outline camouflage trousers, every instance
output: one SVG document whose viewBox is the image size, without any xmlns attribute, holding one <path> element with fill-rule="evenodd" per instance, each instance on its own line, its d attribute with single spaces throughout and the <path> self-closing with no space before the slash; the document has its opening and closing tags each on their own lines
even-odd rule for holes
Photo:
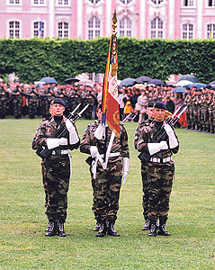
<svg viewBox="0 0 215 270">
<path fill-rule="evenodd" d="M 169 207 L 169 201 L 172 188 L 173 181 L 175 170 L 174 164 L 166 163 L 167 164 L 153 163 L 150 162 L 142 165 L 145 172 L 145 189 L 144 193 L 147 200 L 147 204 L 148 218 L 152 221 L 156 221 L 157 219 L 168 215 Z"/>
<path fill-rule="evenodd" d="M 119 207 L 119 201 L 121 184 L 122 174 L 122 161 L 118 161 L 108 166 L 105 171 L 101 166 L 97 166 L 96 179 L 93 179 L 91 171 L 93 194 L 93 202 L 92 211 L 94 212 L 95 218 L 99 223 L 103 222 L 106 220 L 112 221 L 114 222 L 117 218 L 117 214 Z"/>
<path fill-rule="evenodd" d="M 149 201 L 148 184 L 147 179 L 146 166 L 143 164 L 146 164 L 142 162 L 141 164 L 141 168 L 142 184 L 143 197 L 142 199 L 143 215 L 146 221 L 147 218 L 148 220 L 149 205 Z"/>
<path fill-rule="evenodd" d="M 54 221 L 58 220 L 63 223 L 65 222 L 67 215 L 67 193 L 69 188 L 70 170 L 70 160 L 67 154 L 63 157 L 55 157 L 49 158 L 42 162 L 42 170 L 43 182 L 46 198 L 45 206 L 47 211 L 45 212 L 47 216 L 49 221 Z"/>
</svg>

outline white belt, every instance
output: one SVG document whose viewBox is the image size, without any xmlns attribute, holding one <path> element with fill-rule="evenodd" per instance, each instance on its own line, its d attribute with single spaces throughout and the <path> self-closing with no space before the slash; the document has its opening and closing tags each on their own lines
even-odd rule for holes
<svg viewBox="0 0 215 270">
<path fill-rule="evenodd" d="M 61 155 L 65 155 L 69 153 L 68 150 L 60 150 L 59 154 Z M 55 150 L 54 149 L 52 152 L 52 155 L 58 155 L 58 151 L 57 154 Z"/>
<path fill-rule="evenodd" d="M 100 161 L 101 164 L 104 170 L 104 154 L 100 154 L 102 155 L 98 155 L 95 159 L 96 160 L 93 160 L 91 167 L 91 171 L 93 175 L 93 179 L 95 179 L 96 178 L 97 166 L 98 161 Z M 120 156 L 120 152 L 116 152 L 114 153 L 110 153 L 109 155 L 110 159 L 112 157 Z"/>
<path fill-rule="evenodd" d="M 120 155 L 120 152 L 116 152 L 114 153 L 110 153 L 109 157 L 116 157 Z M 101 158 L 104 158 L 104 154 L 103 154 L 99 156 L 103 157 Z"/>
<path fill-rule="evenodd" d="M 150 158 L 151 163 L 152 162 L 159 163 L 166 163 L 174 160 L 173 159 L 172 157 L 168 157 L 166 158 L 161 159 L 159 158 Z"/>
</svg>

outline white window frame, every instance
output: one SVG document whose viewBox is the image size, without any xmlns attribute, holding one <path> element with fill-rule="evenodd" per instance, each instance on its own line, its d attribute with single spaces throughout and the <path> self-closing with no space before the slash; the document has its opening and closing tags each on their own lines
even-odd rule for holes
<svg viewBox="0 0 215 270">
<path fill-rule="evenodd" d="M 181 38 L 184 40 L 191 40 L 195 39 L 194 34 L 195 33 L 194 30 L 194 24 L 189 22 L 184 22 L 186 23 L 182 23 L 181 30 L 182 28 L 181 34 Z M 183 35 L 185 32 L 185 30 L 183 28 L 184 25 L 187 25 L 188 29 L 186 30 L 187 38 L 184 38 Z M 189 30 L 190 25 L 192 25 L 193 29 L 192 32 Z M 189 38 L 191 33 L 192 33 L 192 38 Z"/>
<path fill-rule="evenodd" d="M 131 37 L 133 36 L 132 27 L 132 21 L 129 17 L 125 16 L 123 16 L 119 21 L 119 36 L 124 37 Z M 123 20 L 124 22 L 124 27 L 120 27 L 120 25 Z M 122 36 L 121 32 L 125 32 L 124 33 Z M 129 32 L 132 34 L 128 35 L 128 33 Z M 130 28 L 128 24 L 130 23 Z"/>
<path fill-rule="evenodd" d="M 46 22 L 42 20 L 38 19 L 36 21 L 35 19 L 32 23 L 32 37 L 35 38 L 45 38 L 45 32 L 46 26 Z M 43 31 L 44 33 L 43 37 L 37 36 L 39 37 L 35 36 L 34 35 L 34 29 L 35 31 L 34 27 L 34 23 L 40 23 L 41 21 L 44 25 Z"/>
<path fill-rule="evenodd" d="M 99 17 L 97 16 L 92 16 L 88 19 L 87 24 L 87 39 L 89 40 L 93 40 L 97 38 L 101 37 L 101 21 Z M 91 27 L 89 27 L 89 23 L 92 18 L 93 20 L 93 26 Z M 96 25 L 98 22 L 96 22 L 96 18 L 97 19 L 99 20 L 99 27 L 96 27 Z M 92 38 L 89 38 L 89 32 L 92 32 Z M 99 35 L 96 35 L 96 31 L 97 33 L 99 30 Z"/>
<path fill-rule="evenodd" d="M 67 7 L 71 6 L 71 0 L 68 0 L 68 4 L 65 4 L 65 0 L 61 0 L 62 2 L 62 4 L 59 4 L 59 0 L 56 0 L 56 6 L 61 7 Z M 54 0 L 52 0 L 52 1 L 53 1 Z"/>
<path fill-rule="evenodd" d="M 164 3 L 164 0 L 151 0 L 151 2 L 155 5 L 159 5 Z"/>
<path fill-rule="evenodd" d="M 215 7 L 215 0 L 210 0 L 212 1 L 212 5 L 210 7 L 209 2 L 209 0 L 207 0 L 208 4 L 207 2 L 207 6 L 211 8 Z"/>
<path fill-rule="evenodd" d="M 215 38 L 215 22 L 213 23 L 207 23 L 206 26 L 206 39 L 209 39 L 210 37 L 210 35 L 211 31 L 208 30 L 208 26 L 211 25 L 212 25 L 212 39 L 214 40 Z"/>
<path fill-rule="evenodd" d="M 87 0 L 92 4 L 98 4 L 103 0 Z"/>
<path fill-rule="evenodd" d="M 185 8 L 192 8 L 196 7 L 196 0 L 181 0 L 182 2 L 182 7 Z M 188 1 L 188 5 L 186 7 L 185 2 L 186 1 Z M 191 1 L 193 2 L 193 5 L 190 5 Z"/>
<path fill-rule="evenodd" d="M 17 39 L 17 37 L 15 37 L 11 38 L 10 35 L 10 22 L 19 22 L 19 35 L 18 39 L 22 38 L 22 33 L 21 29 L 22 31 L 21 25 L 22 27 L 21 22 L 21 20 L 14 19 L 10 19 L 9 21 L 8 19 L 7 26 L 7 32 L 8 38 L 13 39 Z"/>
<path fill-rule="evenodd" d="M 32 6 L 46 6 L 47 5 L 46 0 L 44 0 L 44 4 L 41 4 L 40 1 L 42 0 L 38 0 L 39 3 L 37 4 L 34 3 L 34 0 L 32 0 Z"/>
<path fill-rule="evenodd" d="M 160 17 L 156 17 L 154 18 L 150 21 L 150 38 L 152 39 L 156 38 L 154 39 L 164 39 L 165 35 L 164 29 L 165 31 L 164 22 Z M 152 28 L 152 22 L 155 21 L 155 28 Z M 162 28 L 159 28 L 159 23 L 162 23 Z M 155 32 L 155 37 L 152 36 L 152 32 Z M 163 33 L 162 34 L 162 37 L 159 36 L 159 32 Z"/>
<path fill-rule="evenodd" d="M 57 24 L 57 37 L 60 39 L 69 39 L 70 35 L 69 30 L 70 25 L 69 22 L 65 21 L 58 21 Z M 67 28 L 68 34 L 68 35 L 66 38 L 64 35 L 65 30 L 64 25 L 65 24 L 69 25 L 68 26 L 68 30 Z M 59 24 L 62 23 L 62 37 L 59 36 Z"/>
<path fill-rule="evenodd" d="M 19 2 L 20 3 L 15 3 L 16 0 L 12 0 L 14 1 L 14 3 L 10 3 L 11 0 L 7 0 L 7 4 L 13 6 L 21 6 L 22 4 L 22 0 L 18 0 Z"/>
<path fill-rule="evenodd" d="M 131 3 L 133 3 L 131 2 L 135 0 L 118 0 L 122 3 L 121 4 L 125 5 L 129 5 Z"/>
</svg>

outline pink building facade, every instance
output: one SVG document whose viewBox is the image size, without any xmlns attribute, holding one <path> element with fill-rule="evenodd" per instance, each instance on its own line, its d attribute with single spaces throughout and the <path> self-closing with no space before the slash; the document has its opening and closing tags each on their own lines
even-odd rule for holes
<svg viewBox="0 0 215 270">
<path fill-rule="evenodd" d="M 215 39 L 215 0 L 0 0 L 0 38 L 21 38 L 25 39 L 37 37 L 42 38 L 69 38 L 83 40 L 94 39 L 98 37 L 108 37 L 111 35 L 112 21 L 112 14 L 116 8 L 118 23 L 118 36 L 125 36 L 143 39 L 159 38 L 172 40 L 181 39 L 191 40 L 192 39 L 206 39 L 211 38 Z"/>
</svg>

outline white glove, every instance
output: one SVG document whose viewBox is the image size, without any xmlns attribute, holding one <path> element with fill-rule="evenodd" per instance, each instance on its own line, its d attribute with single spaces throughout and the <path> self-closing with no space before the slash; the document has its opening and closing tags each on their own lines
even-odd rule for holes
<svg viewBox="0 0 215 270">
<path fill-rule="evenodd" d="M 173 132 L 174 134 L 174 132 L 172 128 L 169 124 L 164 124 L 164 128 L 167 134 L 167 135 L 171 135 Z"/>
<path fill-rule="evenodd" d="M 159 143 L 148 143 L 148 149 L 150 156 L 154 155 L 156 153 L 160 152 L 162 150 L 166 150 L 168 149 L 168 145 L 166 141 L 162 141 Z"/>
<path fill-rule="evenodd" d="M 123 158 L 123 179 L 122 184 L 125 184 L 125 181 L 127 177 L 129 169 L 129 165 L 130 161 L 128 157 L 124 157 L 126 158 Z"/>
<path fill-rule="evenodd" d="M 158 144 L 160 144 L 160 150 L 167 150 L 168 149 L 168 145 L 166 141 L 162 141 Z"/>
<path fill-rule="evenodd" d="M 59 139 L 57 138 L 47 138 L 46 142 L 47 144 L 48 149 L 50 150 L 51 149 L 55 149 L 53 148 L 59 147 L 60 143 Z"/>
<path fill-rule="evenodd" d="M 91 146 L 90 149 L 91 157 L 94 158 L 98 156 L 99 155 L 98 148 L 95 146 Z"/>
<path fill-rule="evenodd" d="M 71 121 L 68 118 L 65 123 L 66 127 L 69 132 L 69 140 L 70 144 L 75 144 L 79 142 L 79 138 L 75 128 Z"/>
<path fill-rule="evenodd" d="M 169 145 L 170 149 L 174 149 L 175 148 L 179 145 L 178 140 L 173 129 L 172 129 L 170 125 L 166 124 L 165 123 L 164 128 L 168 136 L 169 140 Z"/>
<path fill-rule="evenodd" d="M 68 141 L 67 138 L 61 137 L 63 138 L 59 138 L 59 145 L 68 145 Z"/>
</svg>

